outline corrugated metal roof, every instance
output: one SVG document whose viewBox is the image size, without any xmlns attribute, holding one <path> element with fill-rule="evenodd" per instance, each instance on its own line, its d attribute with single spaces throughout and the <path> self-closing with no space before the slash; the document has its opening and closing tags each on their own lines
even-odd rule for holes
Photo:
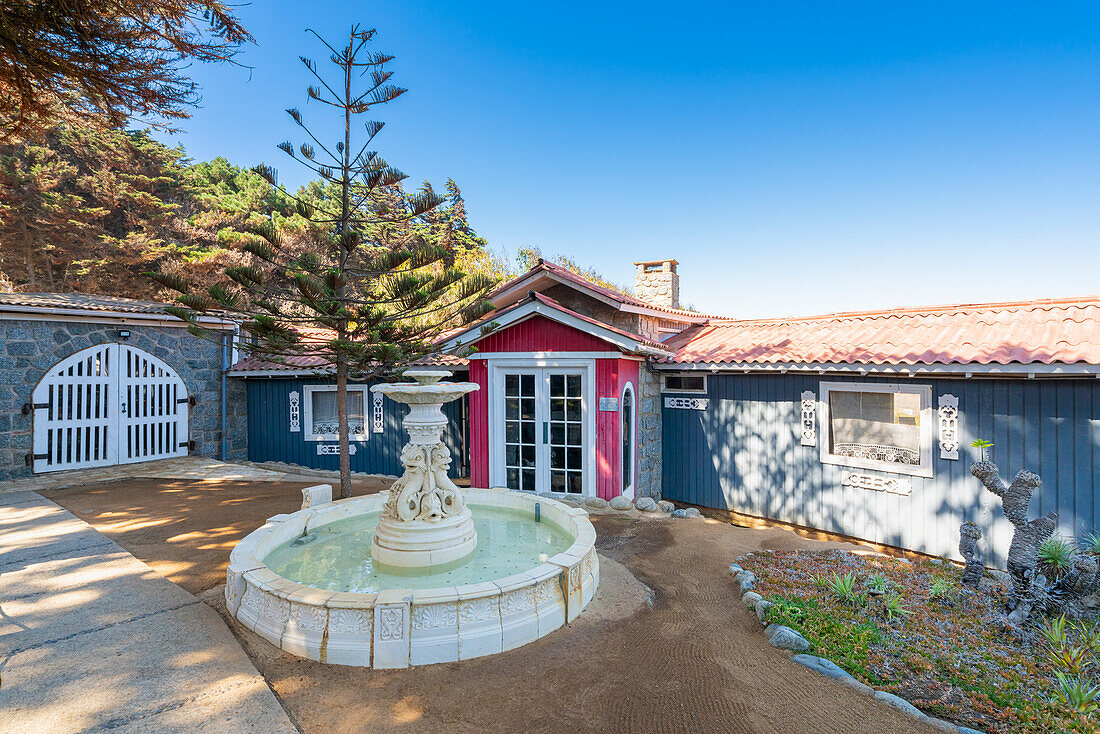
<svg viewBox="0 0 1100 734">
<path fill-rule="evenodd" d="M 111 296 L 77 293 L 0 293 L 0 305 L 23 307 L 34 309 L 73 309 L 127 313 L 150 313 L 163 314 L 166 304 L 162 303 Z"/>
<path fill-rule="evenodd" d="M 1100 295 L 1077 298 L 1051 299 L 985 304 L 966 304 L 831 314 L 810 317 L 711 322 L 690 327 L 663 343 L 675 353 L 660 361 L 672 363 L 814 363 L 923 364 L 1100 363 Z"/>
</svg>

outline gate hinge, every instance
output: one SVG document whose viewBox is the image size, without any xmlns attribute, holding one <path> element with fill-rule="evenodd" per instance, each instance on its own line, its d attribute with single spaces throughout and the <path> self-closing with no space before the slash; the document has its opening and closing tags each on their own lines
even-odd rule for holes
<svg viewBox="0 0 1100 734">
<path fill-rule="evenodd" d="M 25 415 L 30 414 L 31 410 L 42 409 L 48 409 L 51 405 L 48 403 L 24 403 L 22 407 L 22 414 Z"/>
<path fill-rule="evenodd" d="M 196 443 L 194 440 L 190 440 L 179 443 L 179 448 L 186 448 L 190 451 L 194 451 L 196 448 Z"/>
<path fill-rule="evenodd" d="M 197 399 L 193 396 L 189 396 L 184 398 L 178 398 L 176 403 L 181 404 L 186 403 L 190 406 L 194 407 L 197 403 Z"/>
<path fill-rule="evenodd" d="M 25 462 L 26 466 L 32 466 L 34 460 L 45 460 L 49 458 L 49 454 L 35 454 L 28 452 L 25 456 Z"/>
</svg>

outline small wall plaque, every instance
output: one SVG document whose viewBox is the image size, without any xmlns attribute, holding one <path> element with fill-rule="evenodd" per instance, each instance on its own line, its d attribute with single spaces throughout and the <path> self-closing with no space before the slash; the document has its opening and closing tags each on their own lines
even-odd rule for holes
<svg viewBox="0 0 1100 734">
<path fill-rule="evenodd" d="M 619 410 L 618 402 L 618 398 L 614 397 L 601 397 L 598 402 L 600 411 L 614 412 Z"/>
<path fill-rule="evenodd" d="M 849 472 L 845 472 L 841 484 L 845 486 L 902 495 L 910 495 L 912 488 L 911 483 L 908 479 L 889 477 L 885 477 Z"/>
<path fill-rule="evenodd" d="M 317 444 L 317 456 L 330 455 L 339 455 L 339 444 Z M 349 445 L 349 455 L 355 455 L 357 452 L 357 446 L 353 443 Z"/>
<path fill-rule="evenodd" d="M 696 410 L 707 410 L 709 403 L 709 398 L 696 398 L 676 397 L 666 396 L 664 399 L 664 407 L 669 408 Z"/>
</svg>

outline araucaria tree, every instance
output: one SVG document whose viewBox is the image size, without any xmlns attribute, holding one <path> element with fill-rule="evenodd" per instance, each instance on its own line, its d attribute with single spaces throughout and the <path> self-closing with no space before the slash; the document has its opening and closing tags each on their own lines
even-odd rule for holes
<svg viewBox="0 0 1100 734">
<path fill-rule="evenodd" d="M 338 51 L 319 36 L 339 74 L 327 80 L 310 58 L 301 60 L 318 82 L 307 89 L 308 97 L 337 111 L 343 124 L 343 139 L 329 146 L 309 129 L 297 108 L 287 111 L 310 139 L 296 147 L 287 141 L 278 147 L 326 181 L 320 196 L 295 195 L 279 187 L 274 170 L 262 165 L 256 170 L 293 202 L 307 227 L 286 241 L 272 221 L 257 228 L 260 237 L 242 244 L 250 262 L 225 269 L 230 282 L 198 291 L 185 277 L 161 273 L 151 274 L 159 282 L 182 293 L 170 311 L 201 333 L 195 319 L 201 313 L 220 310 L 238 318 L 253 340 L 245 346 L 250 355 L 281 363 L 306 355 L 321 355 L 336 373 L 341 497 L 351 496 L 347 388 L 349 377 L 360 379 L 385 377 L 435 352 L 437 339 L 445 328 L 482 316 L 490 308 L 482 297 L 493 282 L 484 276 L 467 275 L 450 265 L 450 251 L 424 236 L 431 213 L 446 201 L 426 184 L 414 194 L 404 194 L 400 184 L 406 177 L 370 148 L 384 123 L 368 120 L 361 128 L 356 121 L 374 107 L 397 99 L 405 90 L 390 84 L 392 56 L 367 48 L 376 31 L 352 27 L 347 45 Z"/>
</svg>

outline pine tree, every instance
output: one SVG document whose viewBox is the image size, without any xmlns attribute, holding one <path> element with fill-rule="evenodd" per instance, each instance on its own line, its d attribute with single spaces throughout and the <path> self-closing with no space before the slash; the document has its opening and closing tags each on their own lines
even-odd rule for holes
<svg viewBox="0 0 1100 734">
<path fill-rule="evenodd" d="M 331 53 L 330 61 L 339 72 L 330 84 L 310 58 L 300 59 L 318 82 L 307 89 L 308 97 L 338 111 L 343 127 L 343 139 L 329 146 L 310 130 L 297 108 L 287 112 L 310 140 L 296 147 L 288 141 L 278 147 L 322 179 L 295 195 L 278 186 L 274 169 L 263 165 L 255 169 L 293 203 L 302 226 L 292 239 L 284 237 L 285 230 L 270 220 L 256 230 L 261 238 L 240 245 L 250 256 L 249 263 L 226 269 L 231 286 L 216 285 L 202 291 L 181 275 L 151 273 L 158 281 L 181 292 L 171 313 L 190 322 L 192 330 L 202 333 L 196 322 L 198 314 L 219 309 L 240 319 L 245 330 L 255 339 L 248 352 L 277 362 L 306 354 L 323 356 L 336 374 L 340 452 L 341 498 L 351 493 L 347 404 L 347 380 L 389 376 L 411 362 L 438 351 L 436 341 L 446 327 L 478 317 L 490 308 L 481 298 L 493 281 L 483 276 L 469 276 L 449 264 L 448 248 L 429 239 L 424 230 L 432 226 L 432 215 L 447 201 L 426 184 L 414 194 L 405 194 L 400 187 L 406 176 L 370 149 L 384 123 L 367 121 L 361 146 L 353 134 L 353 123 L 373 108 L 398 98 L 405 90 L 389 83 L 391 55 L 367 49 L 376 32 L 352 27 L 347 45 L 339 51 L 314 34 Z M 354 88 L 360 78 L 369 80 L 363 91 Z"/>
</svg>

